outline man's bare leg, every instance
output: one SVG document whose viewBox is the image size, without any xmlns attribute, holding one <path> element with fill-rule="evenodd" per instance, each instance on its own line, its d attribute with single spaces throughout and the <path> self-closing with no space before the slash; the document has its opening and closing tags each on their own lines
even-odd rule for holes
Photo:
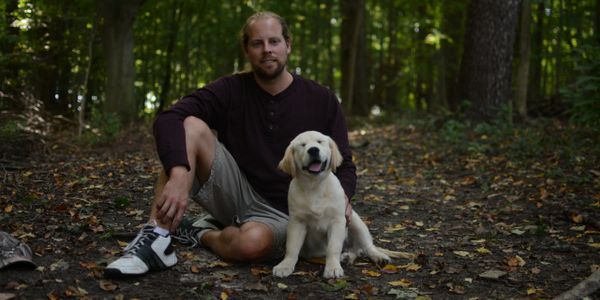
<svg viewBox="0 0 600 300">
<path fill-rule="evenodd" d="M 210 231 L 203 235 L 201 242 L 222 258 L 226 260 L 246 262 L 260 261 L 269 259 L 274 243 L 274 236 L 272 231 L 267 225 L 256 222 L 246 222 L 239 227 L 233 226 L 229 226 L 220 231 Z"/>
<path fill-rule="evenodd" d="M 174 232 L 181 219 L 176 219 L 176 215 L 169 215 L 169 211 L 160 215 L 158 208 L 162 206 L 165 200 L 164 189 L 173 188 L 168 186 L 174 176 L 180 176 L 177 180 L 183 180 L 183 184 L 176 183 L 172 185 L 185 190 L 186 200 L 193 183 L 194 176 L 198 176 L 198 181 L 203 182 L 208 179 L 215 155 L 215 138 L 211 130 L 201 119 L 189 117 L 183 122 L 186 133 L 186 147 L 188 159 L 191 167 L 190 172 L 185 169 L 171 170 L 171 176 L 161 173 L 155 188 L 155 197 L 150 216 L 150 221 L 155 220 L 158 226 Z M 254 261 L 266 259 L 273 247 L 274 237 L 270 228 L 264 224 L 255 222 L 246 222 L 239 227 L 229 226 L 221 230 L 211 230 L 202 235 L 201 243 L 226 260 L 243 261 Z"/>
</svg>

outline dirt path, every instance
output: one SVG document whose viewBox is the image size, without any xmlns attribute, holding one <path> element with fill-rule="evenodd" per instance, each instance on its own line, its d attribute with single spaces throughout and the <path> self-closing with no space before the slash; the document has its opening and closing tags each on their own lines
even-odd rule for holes
<svg viewBox="0 0 600 300">
<path fill-rule="evenodd" d="M 551 298 L 567 290 L 600 267 L 600 228 L 595 227 L 600 219 L 600 180 L 592 163 L 598 161 L 598 156 L 567 165 L 563 157 L 553 155 L 551 149 L 537 155 L 511 156 L 509 141 L 478 151 L 449 142 L 411 125 L 395 125 L 353 132 L 351 138 L 359 175 L 359 185 L 354 207 L 368 223 L 378 246 L 418 254 L 415 260 L 397 260 L 386 266 L 376 266 L 366 261 L 344 267 L 347 275 L 343 280 L 325 280 L 320 277 L 323 266 L 316 262 L 300 262 L 294 275 L 285 279 L 271 277 L 271 269 L 275 262 L 245 265 L 225 263 L 206 251 L 176 245 L 180 262 L 173 269 L 127 280 L 104 280 L 101 275 L 105 264 L 119 254 L 121 247 L 133 237 L 137 226 L 144 222 L 152 192 L 153 182 L 159 166 L 149 137 L 127 135 L 111 146 L 92 151 L 48 141 L 45 151 L 24 158 L 18 151 L 0 161 L 0 230 L 7 231 L 29 244 L 34 251 L 38 270 L 0 269 L 0 299 L 78 298 L 103 299 L 157 298 L 288 299 L 470 299 Z M 596 291 L 589 299 L 600 299 L 600 292 Z"/>
</svg>

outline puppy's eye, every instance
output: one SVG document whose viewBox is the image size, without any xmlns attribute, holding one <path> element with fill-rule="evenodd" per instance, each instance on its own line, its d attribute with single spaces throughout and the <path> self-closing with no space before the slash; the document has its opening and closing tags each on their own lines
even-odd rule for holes
<svg viewBox="0 0 600 300">
<path fill-rule="evenodd" d="M 322 140 L 318 140 L 317 142 L 318 144 L 322 144 L 324 142 Z"/>
<path fill-rule="evenodd" d="M 306 146 L 306 143 L 301 143 L 301 146 L 304 147 Z"/>
</svg>

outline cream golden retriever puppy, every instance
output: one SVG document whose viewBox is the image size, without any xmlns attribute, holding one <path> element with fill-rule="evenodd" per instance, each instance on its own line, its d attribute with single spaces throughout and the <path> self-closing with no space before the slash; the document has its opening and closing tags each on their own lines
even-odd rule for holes
<svg viewBox="0 0 600 300">
<path fill-rule="evenodd" d="M 299 257 L 307 258 L 326 257 L 326 263 L 323 275 L 326 278 L 337 278 L 345 276 L 340 263 L 344 244 L 348 246 L 348 252 L 343 255 L 352 263 L 357 256 L 364 252 L 374 263 L 390 262 L 390 257 L 382 252 L 387 250 L 375 247 L 368 229 L 357 213 L 353 210 L 349 226 L 346 228 L 345 209 L 345 198 L 343 189 L 338 179 L 333 173 L 342 161 L 342 157 L 335 142 L 329 137 L 315 131 L 307 131 L 299 135 L 290 143 L 278 168 L 294 177 L 290 184 L 288 196 L 289 216 L 289 223 L 287 229 L 286 254 L 283 260 L 273 268 L 273 276 L 286 277 L 292 273 Z"/>
</svg>

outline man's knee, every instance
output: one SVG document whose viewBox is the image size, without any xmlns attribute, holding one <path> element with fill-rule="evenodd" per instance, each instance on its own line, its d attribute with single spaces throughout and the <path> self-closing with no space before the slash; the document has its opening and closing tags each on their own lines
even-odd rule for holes
<svg viewBox="0 0 600 300">
<path fill-rule="evenodd" d="M 196 117 L 191 116 L 184 119 L 184 128 L 186 133 L 186 137 L 198 138 L 203 140 L 210 139 L 214 139 L 213 133 L 208 125 L 202 120 Z"/>
<path fill-rule="evenodd" d="M 247 228 L 243 228 L 240 235 L 237 246 L 239 255 L 239 260 L 244 261 L 258 261 L 268 259 L 274 244 L 273 234 L 267 226 L 263 224 L 257 224 L 255 223 Z"/>
</svg>

